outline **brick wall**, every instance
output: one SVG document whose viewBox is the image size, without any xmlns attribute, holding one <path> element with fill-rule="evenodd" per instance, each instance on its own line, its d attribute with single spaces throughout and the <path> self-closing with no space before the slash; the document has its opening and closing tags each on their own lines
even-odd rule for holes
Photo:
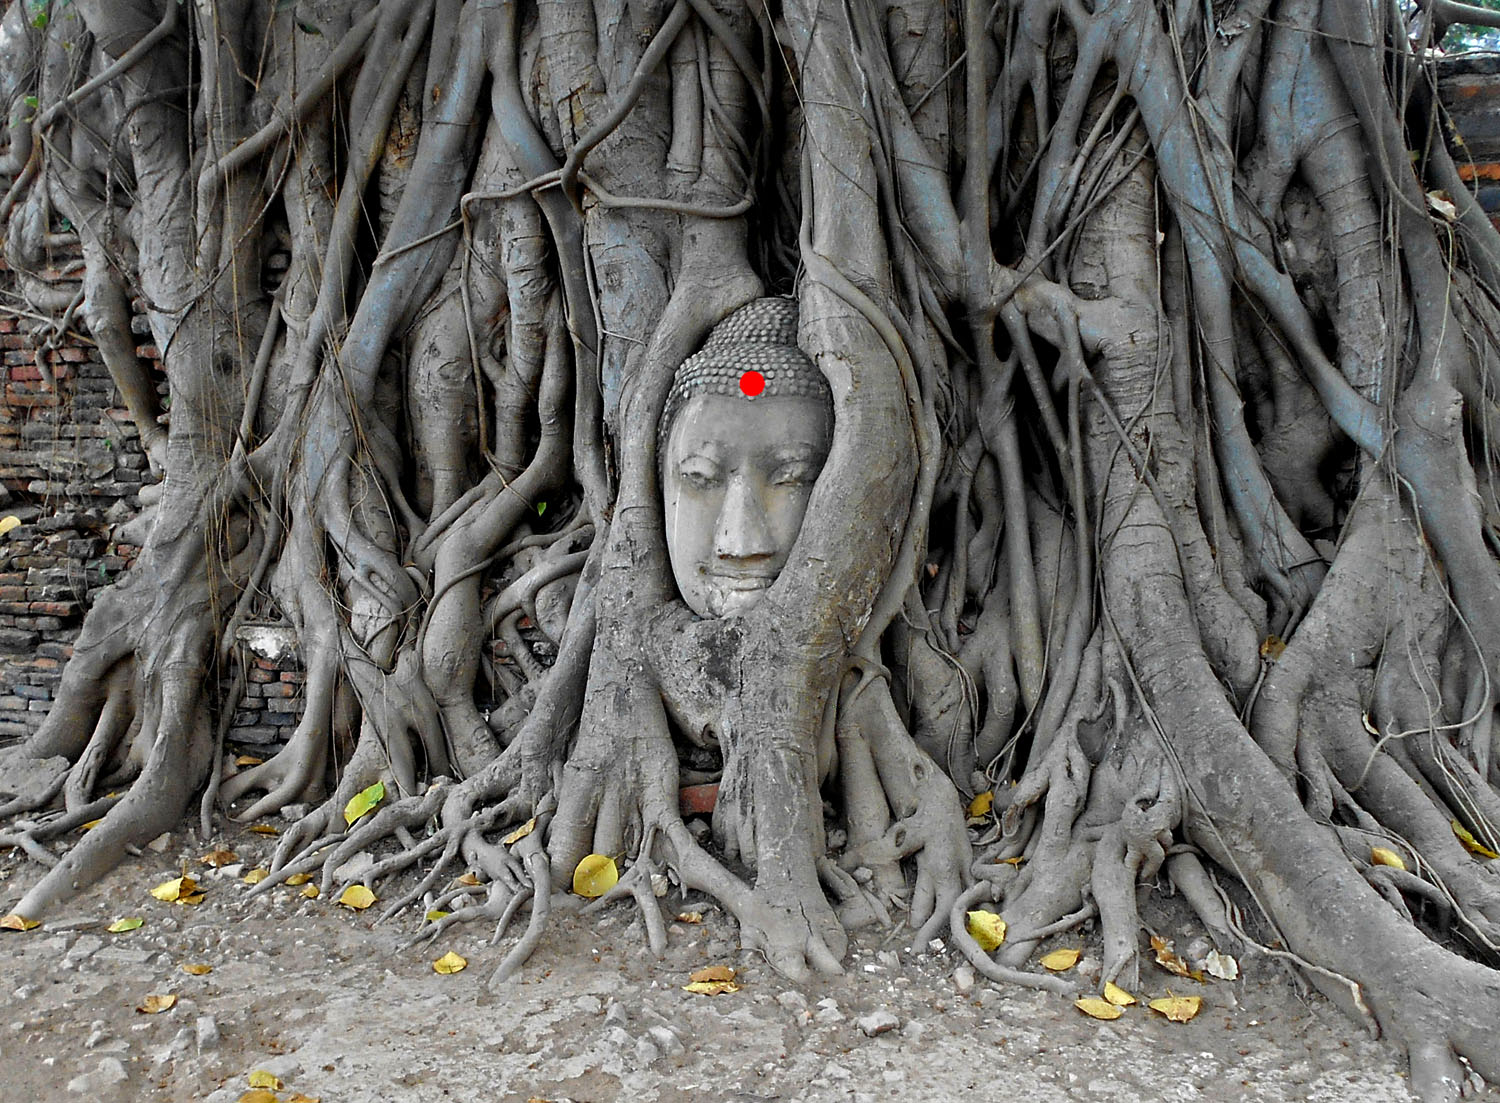
<svg viewBox="0 0 1500 1103">
<path fill-rule="evenodd" d="M 1440 63 L 1440 95 L 1452 118 L 1462 141 L 1453 147 L 1461 176 L 1475 187 L 1480 203 L 1500 226 L 1500 54 L 1451 55 Z"/>
<path fill-rule="evenodd" d="M 57 339 L 47 340 L 50 330 L 39 318 L 0 308 L 0 527 L 12 526 L 0 537 L 0 737 L 22 735 L 38 726 L 48 710 L 62 668 L 92 596 L 134 561 L 138 548 L 113 541 L 114 529 L 140 510 L 139 491 L 151 478 L 136 432 L 95 348 L 78 325 Z M 53 266 L 39 275 L 65 295 L 77 292 L 82 269 L 76 256 L 53 257 Z M 0 290 L 11 291 L 16 279 L 0 260 Z M 160 375 L 154 349 L 143 345 L 142 352 Z"/>
</svg>

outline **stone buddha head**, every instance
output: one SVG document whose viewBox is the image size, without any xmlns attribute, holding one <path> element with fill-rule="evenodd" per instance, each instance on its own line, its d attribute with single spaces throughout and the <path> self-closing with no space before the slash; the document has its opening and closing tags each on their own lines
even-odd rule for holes
<svg viewBox="0 0 1500 1103">
<path fill-rule="evenodd" d="M 759 602 L 781 571 L 801 527 L 809 496 L 828 454 L 833 432 L 832 398 L 826 380 L 796 343 L 798 306 L 792 298 L 764 298 L 735 311 L 712 330 L 703 348 L 679 366 L 663 412 L 658 443 L 668 552 L 675 581 L 687 607 L 702 617 L 742 614 Z"/>
</svg>

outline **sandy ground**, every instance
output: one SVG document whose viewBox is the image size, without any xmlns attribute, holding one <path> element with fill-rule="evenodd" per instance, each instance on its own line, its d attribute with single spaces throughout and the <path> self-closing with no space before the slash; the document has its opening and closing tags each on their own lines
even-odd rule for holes
<svg viewBox="0 0 1500 1103">
<path fill-rule="evenodd" d="M 1138 995 L 1199 994 L 1204 1008 L 1192 1022 L 1177 1025 L 1139 1005 L 1109 1024 L 1088 1019 L 1062 997 L 974 982 L 950 950 L 915 956 L 900 951 L 900 932 L 864 935 L 852 946 L 845 975 L 795 987 L 738 947 L 731 921 L 707 907 L 700 924 L 672 923 L 667 957 L 651 957 L 633 910 L 621 904 L 593 918 L 559 915 L 520 978 L 492 990 L 488 980 L 515 936 L 491 946 L 488 930 L 459 928 L 434 945 L 402 949 L 417 917 L 373 928 L 372 918 L 283 886 L 252 900 L 240 875 L 269 858 L 275 840 L 236 829 L 207 845 L 184 834 L 170 835 L 30 933 L 0 932 L 0 1099 L 235 1103 L 248 1089 L 251 1071 L 268 1071 L 284 1084 L 276 1099 L 344 1103 L 468 1101 L 951 1100 L 971 1090 L 995 1100 L 1088 1100 L 1403 1101 L 1410 1098 L 1397 1057 L 1318 998 L 1300 998 L 1280 966 L 1262 958 L 1245 961 L 1239 981 L 1196 983 L 1145 965 Z M 683 991 L 692 970 L 717 962 L 739 969 L 740 992 L 710 997 Z M 197 907 L 157 902 L 148 889 L 180 872 L 183 861 L 209 891 Z M 0 911 L 37 872 L 5 856 L 0 861 Z M 1180 946 L 1200 933 L 1168 903 L 1156 911 Z M 216 844 L 236 851 L 245 865 L 216 871 L 195 860 Z M 431 963 L 449 949 L 469 960 L 463 972 L 439 976 Z M 148 995 L 176 995 L 175 1006 L 154 1015 L 136 1010 Z M 105 927 L 123 916 L 145 920 L 135 931 L 111 935 Z M 877 1011 L 890 1029 L 867 1037 Z M 183 972 L 188 963 L 212 966 L 204 976 Z M 1089 968 L 1089 938 L 1059 942 L 1083 947 Z"/>
</svg>

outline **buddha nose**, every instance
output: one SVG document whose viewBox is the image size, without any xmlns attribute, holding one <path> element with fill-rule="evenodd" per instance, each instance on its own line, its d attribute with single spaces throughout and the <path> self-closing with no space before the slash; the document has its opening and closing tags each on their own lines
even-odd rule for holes
<svg viewBox="0 0 1500 1103">
<path fill-rule="evenodd" d="M 749 559 L 772 556 L 776 550 L 764 505 L 747 479 L 735 475 L 728 481 L 715 532 L 714 553 L 716 557 L 730 559 Z"/>
</svg>

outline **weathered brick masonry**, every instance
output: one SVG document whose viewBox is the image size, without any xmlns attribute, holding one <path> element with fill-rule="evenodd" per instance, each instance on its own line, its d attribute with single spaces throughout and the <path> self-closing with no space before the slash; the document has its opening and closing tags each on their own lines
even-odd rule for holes
<svg viewBox="0 0 1500 1103">
<path fill-rule="evenodd" d="M 44 319 L 12 310 L 17 277 L 0 262 L 0 386 L 0 518 L 14 517 L 22 523 L 0 535 L 0 742 L 35 729 L 50 708 L 57 682 L 92 596 L 131 563 L 140 549 L 117 540 L 121 526 L 140 510 L 140 489 L 153 481 L 136 432 L 96 350 L 79 321 L 50 342 Z M 1475 182 L 1480 200 L 1500 224 L 1500 55 L 1451 57 L 1442 63 L 1442 93 L 1464 140 L 1458 151 L 1464 177 Z M 296 655 L 266 659 L 247 648 L 250 667 L 244 694 L 236 704 L 230 738 L 238 743 L 268 745 L 282 742 L 301 714 L 303 675 Z M 50 268 L 38 274 L 65 296 L 77 291 L 82 270 L 76 253 L 53 256 Z M 137 349 L 166 393 L 158 353 L 149 343 L 144 319 L 137 316 L 133 327 L 143 344 Z"/>
</svg>

